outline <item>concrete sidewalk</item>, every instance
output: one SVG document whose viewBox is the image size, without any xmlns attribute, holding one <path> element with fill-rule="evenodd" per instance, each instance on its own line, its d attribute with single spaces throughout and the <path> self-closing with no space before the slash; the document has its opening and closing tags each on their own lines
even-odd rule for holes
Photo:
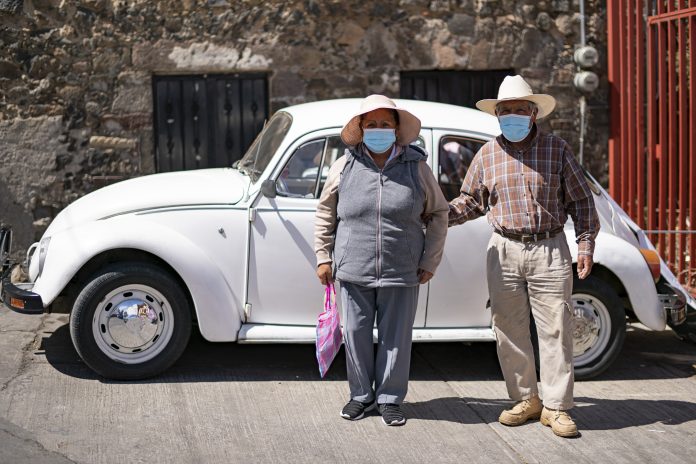
<svg viewBox="0 0 696 464">
<path fill-rule="evenodd" d="M 113 382 L 98 378 L 79 359 L 71 346 L 66 315 L 20 316 L 0 309 L 0 463 L 225 462 L 372 462 L 376 463 L 521 462 L 693 462 L 696 446 L 696 346 L 677 341 L 670 332 L 654 333 L 632 326 L 621 359 L 600 379 L 576 384 L 577 409 L 573 410 L 582 434 L 578 439 L 561 439 L 535 421 L 514 429 L 497 424 L 498 413 L 508 403 L 493 344 L 415 344 L 410 389 L 404 409 L 410 419 L 404 428 L 386 428 L 376 414 L 354 423 L 339 418 L 338 412 L 348 398 L 342 353 L 325 380 L 319 379 L 312 345 L 262 346 L 206 343 L 196 333 L 182 359 L 167 374 L 145 382 Z"/>
</svg>

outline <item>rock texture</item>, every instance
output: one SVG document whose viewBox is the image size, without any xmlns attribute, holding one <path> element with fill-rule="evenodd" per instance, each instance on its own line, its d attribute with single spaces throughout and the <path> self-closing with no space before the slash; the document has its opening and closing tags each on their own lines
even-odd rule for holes
<svg viewBox="0 0 696 464">
<path fill-rule="evenodd" d="M 560 104 L 546 125 L 578 148 L 578 93 L 571 83 L 576 68 L 571 57 L 579 39 L 578 2 L 566 0 L 390 0 L 379 2 L 296 0 L 30 0 L 7 2 L 8 7 L 0 10 L 0 132 L 2 143 L 0 167 L 0 220 L 15 224 L 19 249 L 37 239 L 55 214 L 70 201 L 111 181 L 154 172 L 152 74 L 265 72 L 269 74 L 271 110 L 298 103 L 320 99 L 363 96 L 372 91 L 398 97 L 401 70 L 476 70 L 513 68 L 526 77 L 536 90 L 557 96 Z M 606 69 L 605 58 L 595 70 L 602 80 L 599 90 L 589 97 L 589 130 L 586 138 L 585 163 L 596 176 L 606 180 L 608 124 Z M 587 0 L 587 39 L 606 57 L 605 2 Z M 122 139 L 119 144 L 89 143 L 104 138 Z"/>
</svg>

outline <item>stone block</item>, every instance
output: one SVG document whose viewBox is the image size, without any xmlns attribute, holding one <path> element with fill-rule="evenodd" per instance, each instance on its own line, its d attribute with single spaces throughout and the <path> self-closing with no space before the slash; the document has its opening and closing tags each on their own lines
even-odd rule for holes
<svg viewBox="0 0 696 464">
<path fill-rule="evenodd" d="M 0 13 L 11 14 L 17 14 L 22 10 L 23 6 L 23 0 L 0 0 Z"/>
<path fill-rule="evenodd" d="M 18 64 L 8 60 L 0 60 L 0 78 L 12 79 L 16 79 L 22 76 L 22 70 Z"/>
<path fill-rule="evenodd" d="M 124 58 L 121 53 L 111 50 L 103 50 L 96 55 L 92 61 L 93 72 L 102 73 L 111 76 L 117 75 L 121 70 Z"/>
<path fill-rule="evenodd" d="M 152 90 L 150 78 L 147 74 L 130 72 L 119 75 L 115 96 L 111 108 L 112 112 L 117 113 L 148 113 L 152 111 Z"/>
<path fill-rule="evenodd" d="M 557 17 L 555 23 L 557 28 L 560 33 L 567 37 L 576 34 L 578 26 L 572 15 L 568 15 L 562 14 Z"/>
<path fill-rule="evenodd" d="M 447 26 L 449 30 L 453 35 L 469 37 L 473 37 L 475 31 L 476 19 L 472 16 L 460 13 L 456 13 L 447 21 Z"/>
</svg>

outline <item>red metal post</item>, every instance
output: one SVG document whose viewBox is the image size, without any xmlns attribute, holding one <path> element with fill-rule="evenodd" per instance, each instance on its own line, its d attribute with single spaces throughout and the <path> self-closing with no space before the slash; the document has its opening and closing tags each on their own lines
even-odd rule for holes
<svg viewBox="0 0 696 464">
<path fill-rule="evenodd" d="M 626 67 L 624 87 L 626 90 L 626 106 L 624 114 L 627 122 L 627 132 L 625 133 L 627 141 L 627 162 L 625 171 L 627 175 L 624 181 L 626 187 L 623 199 L 623 207 L 634 220 L 636 217 L 636 160 L 636 128 L 632 121 L 632 117 L 636 109 L 635 100 L 636 89 L 635 80 L 636 69 L 635 68 L 635 42 L 633 39 L 635 36 L 635 19 L 630 0 L 626 6 L 627 27 L 626 34 L 626 42 L 627 48 L 623 50 L 626 56 Z M 641 3 L 637 1 L 634 3 Z"/>
<path fill-rule="evenodd" d="M 689 179 L 691 179 L 689 197 L 689 229 L 692 231 L 696 230 L 696 74 L 695 70 L 696 66 L 696 13 L 689 18 L 689 63 L 691 63 L 689 74 L 689 154 L 690 160 Z M 690 286 L 696 287 L 696 248 L 696 234 L 689 234 L 689 270 L 688 274 L 689 278 L 688 282 Z M 691 5 L 696 7 L 696 0 L 691 0 Z"/>
<path fill-rule="evenodd" d="M 666 58 L 663 53 L 667 48 L 667 29 L 664 24 L 657 24 L 658 43 L 657 47 L 658 57 L 657 75 L 658 85 L 658 99 L 659 105 L 657 115 L 657 121 L 659 121 L 658 142 L 658 149 L 657 153 L 659 170 L 658 193 L 658 220 L 657 229 L 664 230 L 667 228 L 667 183 L 668 179 L 667 162 L 668 137 L 667 133 L 668 129 L 667 112 L 667 83 L 665 78 L 666 74 Z M 658 250 L 661 256 L 665 257 L 665 234 L 660 233 L 658 237 Z M 661 2 L 658 2 L 658 8 L 661 8 Z"/>
<path fill-rule="evenodd" d="M 621 146 L 620 165 L 621 174 L 620 189 L 617 189 L 617 195 L 614 199 L 625 209 L 627 208 L 628 192 L 628 184 L 625 180 L 625 175 L 628 157 L 628 140 L 625 138 L 628 131 L 628 113 L 627 88 L 626 39 L 626 23 L 625 19 L 626 13 L 626 2 L 623 0 L 619 0 L 619 21 L 619 44 L 620 52 L 619 56 L 620 76 L 620 85 L 619 89 L 620 95 Z"/>
<path fill-rule="evenodd" d="M 688 168 L 688 154 L 687 150 L 688 136 L 687 117 L 688 119 L 687 96 L 687 90 L 686 86 L 688 73 L 686 57 L 686 31 L 684 25 L 685 20 L 678 18 L 679 58 L 679 165 L 679 212 L 678 228 L 680 232 L 678 239 L 678 243 L 679 269 L 682 273 L 680 280 L 686 283 L 688 278 L 687 274 L 688 264 L 686 260 L 686 234 L 682 233 L 687 230 L 686 222 L 687 210 Z"/>
<path fill-rule="evenodd" d="M 677 190 L 678 182 L 677 178 L 678 156 L 677 120 L 678 111 L 676 91 L 677 82 L 676 69 L 677 62 L 676 47 L 676 37 L 677 33 L 674 22 L 672 21 L 667 24 L 668 36 L 668 112 L 669 128 L 667 149 L 668 169 L 669 173 L 668 178 L 669 186 L 668 203 L 668 230 L 676 230 L 677 224 L 677 215 L 678 199 Z M 675 234 L 669 234 L 668 239 L 669 259 L 673 265 L 677 263 L 675 248 L 676 237 Z M 668 2 L 668 6 L 673 8 L 673 2 Z"/>
<path fill-rule="evenodd" d="M 620 52 L 619 41 L 620 33 L 618 21 L 620 13 L 618 0 L 608 0 L 607 5 L 608 42 L 607 46 L 608 52 L 608 73 L 610 108 L 610 134 L 608 146 L 609 154 L 609 187 L 610 195 L 618 201 L 621 181 L 620 168 L 621 138 L 621 120 L 620 89 L 622 85 L 620 78 L 620 66 L 619 62 Z"/>
<path fill-rule="evenodd" d="M 647 134 L 648 165 L 647 167 L 648 173 L 648 208 L 647 217 L 649 230 L 656 230 L 658 226 L 657 223 L 657 197 L 658 193 L 657 148 L 657 113 L 656 96 L 657 88 L 655 76 L 655 50 L 656 26 L 648 25 L 647 32 L 648 37 L 647 50 Z M 650 234 L 650 241 L 657 244 L 655 234 Z"/>
<path fill-rule="evenodd" d="M 646 190 L 645 185 L 647 150 L 645 144 L 645 114 L 644 106 L 645 84 L 645 30 L 647 26 L 642 16 L 644 4 L 644 1 L 637 1 L 635 13 L 636 17 L 636 65 L 637 71 L 636 75 L 637 83 L 635 121 L 635 126 L 637 130 L 636 140 L 637 176 L 637 214 L 633 216 L 640 228 L 645 228 L 645 204 Z"/>
</svg>

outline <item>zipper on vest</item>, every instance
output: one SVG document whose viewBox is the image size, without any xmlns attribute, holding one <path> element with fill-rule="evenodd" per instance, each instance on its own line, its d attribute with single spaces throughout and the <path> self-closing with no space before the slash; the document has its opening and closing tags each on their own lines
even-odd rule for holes
<svg viewBox="0 0 696 464">
<path fill-rule="evenodd" d="M 378 199 L 378 216 L 377 227 L 376 260 L 377 282 L 378 287 L 382 287 L 381 276 L 381 255 L 382 233 L 381 229 L 382 221 L 381 211 L 382 201 L 383 177 L 383 170 L 379 170 L 379 178 Z"/>
</svg>

